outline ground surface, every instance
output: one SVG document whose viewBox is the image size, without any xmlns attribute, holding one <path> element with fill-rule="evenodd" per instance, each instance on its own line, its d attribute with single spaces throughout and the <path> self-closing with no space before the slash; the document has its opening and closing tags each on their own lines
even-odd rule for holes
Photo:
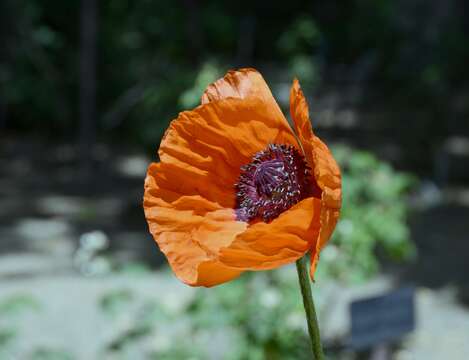
<svg viewBox="0 0 469 360">
<path fill-rule="evenodd" d="M 1 355 L 5 359 L 28 359 L 39 349 L 67 352 L 73 359 L 83 360 L 111 358 L 106 351 L 117 338 L 135 325 L 134 307 L 126 308 L 127 314 L 120 314 L 117 318 L 110 317 L 102 307 L 103 299 L 110 294 L 127 292 L 135 298 L 154 301 L 164 308 L 177 313 L 184 303 L 194 296 L 194 289 L 182 285 L 167 273 L 150 273 L 136 277 L 131 275 L 112 275 L 89 278 L 78 275 L 53 275 L 49 273 L 50 262 L 44 261 L 41 267 L 46 273 L 33 277 L 27 277 L 3 279 L 0 284 L 0 300 L 4 302 L 13 299 L 20 299 L 23 309 L 0 319 L 0 329 L 14 329 L 15 335 L 8 343 Z M 431 290 L 427 288 L 418 288 L 416 293 L 417 325 L 416 331 L 405 339 L 395 354 L 395 359 L 404 360 L 411 359 L 434 360 L 444 359 L 465 360 L 469 355 L 469 343 L 466 338 L 469 331 L 469 310 L 458 303 L 454 288 Z M 319 302 L 318 309 L 322 323 L 323 337 L 326 341 L 338 337 L 346 337 L 348 329 L 348 304 L 350 300 L 383 293 L 391 285 L 388 278 L 379 278 L 367 285 L 349 288 L 330 285 L 316 286 L 314 290 L 321 293 L 321 299 L 335 299 L 332 306 Z M 128 358 L 143 359 L 144 354 L 178 338 L 178 330 L 174 330 L 175 336 L 169 339 L 157 331 L 151 334 L 134 349 L 129 349 Z M 214 359 L 229 348 L 230 342 L 223 342 L 213 345 Z M 17 259 L 2 257 L 2 263 Z M 164 332 L 172 331 L 165 325 Z"/>
</svg>

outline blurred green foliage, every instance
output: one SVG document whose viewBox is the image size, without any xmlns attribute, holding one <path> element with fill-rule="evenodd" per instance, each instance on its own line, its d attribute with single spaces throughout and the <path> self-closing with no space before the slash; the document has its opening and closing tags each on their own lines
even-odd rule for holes
<svg viewBox="0 0 469 360">
<path fill-rule="evenodd" d="M 26 311 L 39 311 L 41 308 L 41 304 L 32 296 L 26 293 L 20 294 L 15 294 L 0 301 L 0 316 L 5 317 L 9 317 L 18 315 Z"/>
<path fill-rule="evenodd" d="M 337 146 L 332 149 L 334 154 L 341 167 L 343 180 L 343 206 L 338 225 L 329 244 L 321 254 L 321 259 L 319 271 L 326 276 L 336 278 L 348 282 L 364 281 L 379 271 L 379 262 L 377 256 L 378 250 L 389 259 L 399 261 L 411 259 L 415 254 L 415 247 L 411 240 L 407 222 L 408 206 L 406 195 L 417 180 L 408 174 L 395 171 L 388 163 L 379 160 L 369 152 L 355 150 L 346 146 Z"/>
<path fill-rule="evenodd" d="M 133 300 L 133 296 L 132 292 L 128 289 L 120 289 L 106 294 L 101 298 L 100 307 L 103 311 L 111 316 L 117 314 L 129 303 Z"/>
<path fill-rule="evenodd" d="M 42 348 L 35 349 L 29 357 L 28 360 L 73 360 L 74 358 L 73 356 L 66 351 L 65 350 L 48 348 L 46 347 L 40 347 Z"/>
<path fill-rule="evenodd" d="M 293 0 L 286 6 L 263 1 L 252 1 L 242 6 L 213 0 L 177 2 L 116 0 L 111 2 L 99 2 L 98 37 L 98 128 L 101 138 L 155 145 L 169 122 L 180 110 L 197 104 L 199 88 L 232 67 L 259 66 L 270 77 L 291 80 L 291 76 L 299 76 L 306 86 L 320 84 L 329 70 L 338 67 L 348 69 L 342 82 L 367 74 L 373 85 L 371 94 L 365 98 L 375 105 L 377 93 L 386 97 L 387 102 L 397 100 L 406 107 L 412 104 L 435 104 L 435 111 L 443 112 L 451 88 L 463 87 L 467 80 L 466 61 L 469 51 L 466 45 L 468 28 L 463 3 L 432 0 L 433 6 L 422 0 L 416 0 L 402 4 L 389 0 L 372 1 L 366 0 L 330 1 L 326 4 L 315 1 Z M 9 126 L 27 132 L 31 131 L 54 135 L 74 136 L 78 119 L 79 55 L 79 26 L 80 2 L 66 2 L 54 0 L 26 1 L 4 0 L 0 6 L 0 38 L 4 47 L 0 62 L 1 105 Z"/>
<path fill-rule="evenodd" d="M 114 321 L 118 322 L 120 318 L 127 317 L 133 320 L 104 350 L 104 353 L 118 359 L 126 359 L 137 351 L 145 353 L 145 359 L 169 359 L 173 360 L 194 359 L 200 360 L 214 358 L 226 360 L 310 359 L 308 340 L 299 290 L 295 273 L 291 271 L 278 271 L 246 274 L 235 281 L 212 289 L 198 289 L 186 298 L 175 298 L 165 299 L 169 294 L 155 294 L 154 299 L 135 297 L 134 304 L 127 304 L 119 313 L 115 313 Z M 115 296 L 111 294 L 105 296 Z"/>
<path fill-rule="evenodd" d="M 311 15 L 307 14 L 299 14 L 295 20 L 290 24 L 280 36 L 277 42 L 277 46 L 281 53 L 288 57 L 289 56 L 294 56 L 298 54 L 307 53 L 316 48 L 319 44 L 321 36 L 321 32 L 318 28 L 316 23 Z"/>
<path fill-rule="evenodd" d="M 5 348 L 9 343 L 10 341 L 14 339 L 16 335 L 16 331 L 12 329 L 0 329 L 0 355 L 1 353 L 1 349 Z"/>
<path fill-rule="evenodd" d="M 211 62 L 208 62 L 203 64 L 201 69 L 197 74 L 193 85 L 181 94 L 179 100 L 179 105 L 184 109 L 190 109 L 195 107 L 199 105 L 201 96 L 206 88 L 208 84 L 212 83 L 223 75 L 218 65 Z"/>
<path fill-rule="evenodd" d="M 31 312 L 39 312 L 42 308 L 42 304 L 33 296 L 27 293 L 17 293 L 0 300 L 0 358 L 9 358 L 8 351 L 13 345 L 15 339 L 19 334 L 16 321 L 20 317 L 26 313 Z"/>
<path fill-rule="evenodd" d="M 231 360 L 251 359 L 255 360 L 272 359 L 310 359 L 308 336 L 307 337 L 303 310 L 296 277 L 294 272 L 275 271 L 270 273 L 245 274 L 238 280 L 229 284 L 209 290 L 203 290 L 194 300 L 187 309 L 188 314 L 193 321 L 194 331 L 208 331 L 212 333 L 220 329 L 227 329 L 230 339 L 236 339 L 232 351 L 224 357 Z"/>
</svg>

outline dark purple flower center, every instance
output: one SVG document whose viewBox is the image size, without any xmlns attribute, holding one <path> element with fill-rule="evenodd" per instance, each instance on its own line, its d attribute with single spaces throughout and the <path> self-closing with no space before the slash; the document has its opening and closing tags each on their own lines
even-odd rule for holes
<svg viewBox="0 0 469 360">
<path fill-rule="evenodd" d="M 266 149 L 255 154 L 251 163 L 241 167 L 241 173 L 236 188 L 236 212 L 238 220 L 247 222 L 257 219 L 261 219 L 265 222 L 269 222 L 306 197 L 311 196 L 314 186 L 311 182 L 310 170 L 303 157 L 296 148 L 290 145 L 269 144 Z"/>
</svg>

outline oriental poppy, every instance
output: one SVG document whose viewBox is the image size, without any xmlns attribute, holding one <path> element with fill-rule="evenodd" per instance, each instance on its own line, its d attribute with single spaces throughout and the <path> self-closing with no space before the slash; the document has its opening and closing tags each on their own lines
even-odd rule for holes
<svg viewBox="0 0 469 360">
<path fill-rule="evenodd" d="M 230 71 L 221 79 L 208 86 L 201 99 L 202 104 L 193 110 L 181 112 L 165 132 L 158 151 L 160 162 L 149 165 L 145 182 L 144 209 L 150 232 L 167 258 L 172 269 L 180 280 L 192 286 L 212 286 L 229 281 L 247 270 L 267 270 L 295 261 L 311 251 L 311 278 L 314 273 L 320 251 L 330 237 L 338 220 L 341 203 L 341 180 L 339 168 L 326 145 L 313 133 L 309 117 L 308 106 L 298 81 L 294 80 L 290 94 L 290 111 L 294 126 L 293 132 L 261 75 L 255 69 L 242 69 L 237 71 Z"/>
</svg>

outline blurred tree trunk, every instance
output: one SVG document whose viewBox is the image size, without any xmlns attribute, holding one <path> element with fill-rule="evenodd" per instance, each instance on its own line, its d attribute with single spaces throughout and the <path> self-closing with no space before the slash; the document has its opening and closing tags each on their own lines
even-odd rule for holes
<svg viewBox="0 0 469 360">
<path fill-rule="evenodd" d="M 249 67 L 252 62 L 254 52 L 255 42 L 256 19 L 253 14 L 248 14 L 242 16 L 240 20 L 239 29 L 238 45 L 236 58 L 235 62 L 238 67 Z"/>
<path fill-rule="evenodd" d="M 9 57 L 11 51 L 10 48 L 12 40 L 14 37 L 15 24 L 13 21 L 14 16 L 10 15 L 16 15 L 15 9 L 12 0 L 0 1 L 0 44 L 2 44 L 2 48 L 0 50 L 0 69 L 4 72 L 8 67 Z M 4 78 L 4 74 L 0 74 L 0 136 L 2 131 L 6 129 L 7 121 L 7 101 L 5 98 L 7 89 L 6 88 Z"/>
<path fill-rule="evenodd" d="M 96 60 L 97 38 L 97 0 L 81 0 L 80 38 L 80 106 L 79 153 L 81 165 L 81 171 L 82 179 L 86 180 L 91 173 L 92 151 L 96 136 Z"/>
<path fill-rule="evenodd" d="M 7 123 L 7 116 L 6 105 L 3 101 L 3 99 L 0 99 L 0 132 L 6 129 Z"/>
<path fill-rule="evenodd" d="M 203 35 L 200 23 L 200 5 L 198 0 L 183 0 L 184 8 L 185 6 L 188 19 L 186 23 L 186 28 L 188 43 L 188 48 L 189 52 L 188 56 L 197 64 L 201 59 L 204 43 Z"/>
<path fill-rule="evenodd" d="M 462 24 L 464 33 L 468 38 L 469 36 L 469 2 L 466 0 L 460 0 L 460 6 L 461 12 L 460 12 L 462 19 Z"/>
</svg>

